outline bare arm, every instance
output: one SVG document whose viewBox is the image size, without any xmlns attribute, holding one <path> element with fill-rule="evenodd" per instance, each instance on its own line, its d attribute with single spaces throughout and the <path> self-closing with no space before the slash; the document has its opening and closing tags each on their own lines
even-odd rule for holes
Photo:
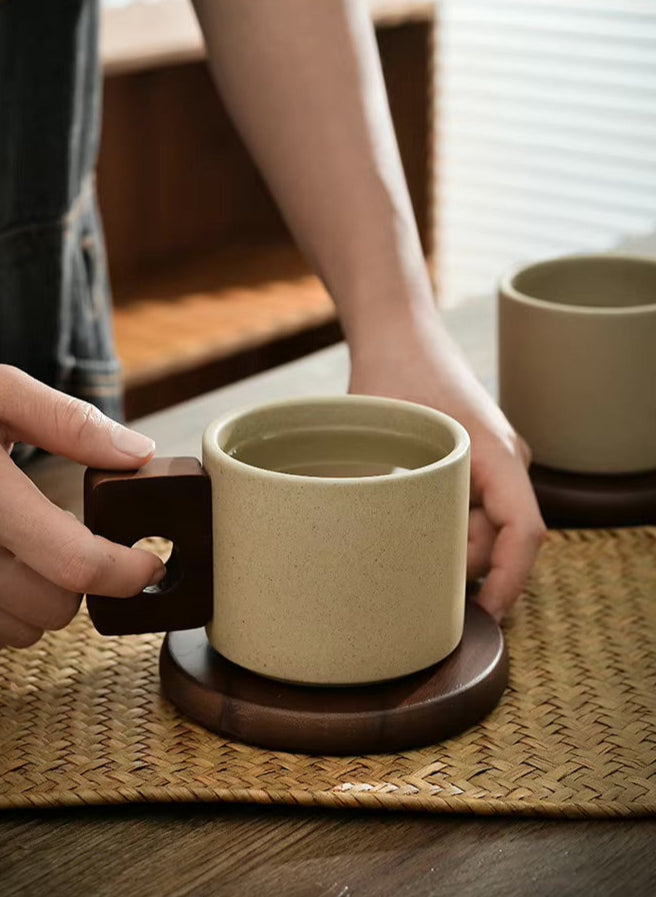
<svg viewBox="0 0 656 897">
<path fill-rule="evenodd" d="M 212 70 L 224 100 L 276 198 L 296 238 L 335 300 L 350 341 L 357 342 L 361 333 L 370 331 L 375 310 L 380 318 L 380 294 L 385 293 L 387 314 L 405 320 L 411 315 L 431 312 L 432 298 L 391 121 L 374 35 L 366 3 L 333 0 L 239 0 L 197 0 L 196 6 L 209 49 Z"/>
<path fill-rule="evenodd" d="M 349 0 L 194 0 L 209 52 L 212 71 L 224 101 L 300 245 L 335 300 L 349 345 L 352 364 L 351 391 L 397 396 L 437 407 L 461 420 L 472 436 L 473 492 L 477 506 L 471 517 L 470 573 L 490 571 L 480 600 L 498 616 L 518 597 L 542 539 L 543 528 L 525 468 L 528 455 L 524 446 L 478 381 L 447 334 L 435 309 L 392 125 L 373 29 L 366 3 Z"/>
</svg>

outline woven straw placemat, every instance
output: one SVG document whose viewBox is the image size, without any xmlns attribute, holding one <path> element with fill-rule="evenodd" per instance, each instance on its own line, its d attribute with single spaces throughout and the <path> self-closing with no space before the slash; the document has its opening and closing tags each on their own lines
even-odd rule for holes
<svg viewBox="0 0 656 897">
<path fill-rule="evenodd" d="M 511 663 L 511 684 L 499 706 L 486 721 L 448 742 L 402 753 L 348 757 L 294 755 L 267 751 L 224 740 L 187 721 L 159 695 L 157 664 L 161 636 L 103 638 L 94 633 L 84 612 L 68 630 L 49 635 L 31 650 L 0 652 L 0 808 L 152 801 L 235 801 L 340 807 L 405 809 L 450 812 L 537 814 L 555 816 L 612 816 L 649 815 L 656 813 L 656 527 L 610 531 L 574 531 L 551 534 L 534 573 L 526 599 L 505 624 Z"/>
</svg>

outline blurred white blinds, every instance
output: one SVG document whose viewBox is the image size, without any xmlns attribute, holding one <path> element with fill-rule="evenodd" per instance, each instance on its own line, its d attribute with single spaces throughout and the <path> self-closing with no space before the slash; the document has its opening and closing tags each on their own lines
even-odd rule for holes
<svg viewBox="0 0 656 897">
<path fill-rule="evenodd" d="M 560 253 L 614 248 L 626 238 L 656 231 L 656 2 L 649 0 L 444 0 L 439 5 L 437 93 L 437 280 L 440 299 L 446 306 L 475 293 L 489 292 L 501 271 L 516 263 Z"/>
</svg>

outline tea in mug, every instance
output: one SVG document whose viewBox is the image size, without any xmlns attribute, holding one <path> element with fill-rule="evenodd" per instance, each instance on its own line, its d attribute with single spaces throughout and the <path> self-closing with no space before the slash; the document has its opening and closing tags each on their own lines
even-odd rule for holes
<svg viewBox="0 0 656 897">
<path fill-rule="evenodd" d="M 229 451 L 230 455 L 241 462 L 263 469 L 301 476 L 335 478 L 391 475 L 420 468 L 434 463 L 444 454 L 436 446 L 407 435 L 353 428 L 314 428 L 302 430 L 291 430 L 243 441 Z"/>
</svg>

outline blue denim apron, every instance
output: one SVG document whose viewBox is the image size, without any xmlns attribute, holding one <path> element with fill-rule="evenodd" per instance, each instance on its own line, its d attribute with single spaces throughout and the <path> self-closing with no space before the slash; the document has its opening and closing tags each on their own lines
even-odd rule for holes
<svg viewBox="0 0 656 897">
<path fill-rule="evenodd" d="M 15 365 L 42 381 L 91 402 L 115 418 L 121 417 L 121 377 L 113 347 L 110 298 L 101 225 L 98 215 L 93 172 L 97 153 L 101 97 L 101 79 L 98 54 L 98 0 L 0 0 L 0 362 Z"/>
</svg>

